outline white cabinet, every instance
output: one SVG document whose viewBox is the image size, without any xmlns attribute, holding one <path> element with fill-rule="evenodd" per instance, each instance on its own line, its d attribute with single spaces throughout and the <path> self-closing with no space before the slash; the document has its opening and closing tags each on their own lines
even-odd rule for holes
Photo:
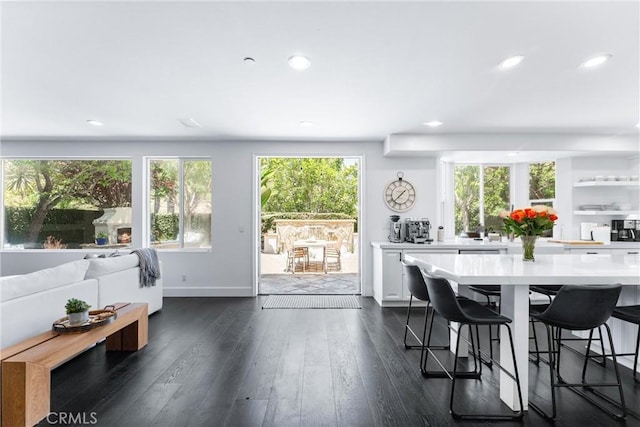
<svg viewBox="0 0 640 427">
<path fill-rule="evenodd" d="M 434 247 L 394 249 L 382 248 L 374 246 L 373 251 L 373 297 L 380 306 L 387 307 L 401 307 L 408 306 L 410 295 L 404 276 L 402 261 L 407 254 L 444 253 L 457 254 L 464 251 L 457 248 L 440 248 Z M 473 251 L 476 253 L 499 253 L 505 250 L 488 249 L 483 251 L 479 250 Z M 416 305 L 423 305 L 423 302 L 417 302 Z"/>
<path fill-rule="evenodd" d="M 403 283 L 402 278 L 403 274 L 403 270 L 401 262 L 402 256 L 402 250 L 397 250 L 374 248 L 373 253 L 373 264 L 374 268 L 373 281 L 373 295 L 375 300 L 382 306 L 384 301 L 393 304 L 393 302 L 399 302 L 403 300 Z"/>
</svg>

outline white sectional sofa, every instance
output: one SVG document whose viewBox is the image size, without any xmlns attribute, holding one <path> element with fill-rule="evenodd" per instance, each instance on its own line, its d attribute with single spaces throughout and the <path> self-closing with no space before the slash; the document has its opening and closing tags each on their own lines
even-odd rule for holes
<svg viewBox="0 0 640 427">
<path fill-rule="evenodd" d="M 109 304 L 117 302 L 139 302 L 148 303 L 149 314 L 156 312 L 162 308 L 162 280 L 158 279 L 155 286 L 141 287 L 138 255 L 130 254 L 122 256 L 106 258 L 83 259 L 27 274 L 0 278 L 0 349 L 10 346 L 30 337 L 37 335 L 50 329 L 53 321 L 65 315 L 65 303 L 70 298 L 78 298 L 86 301 L 95 309 L 100 309 Z"/>
</svg>

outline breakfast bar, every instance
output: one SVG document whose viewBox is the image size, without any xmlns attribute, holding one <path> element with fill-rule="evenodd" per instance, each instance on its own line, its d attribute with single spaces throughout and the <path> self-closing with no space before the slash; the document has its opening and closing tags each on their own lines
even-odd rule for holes
<svg viewBox="0 0 640 427">
<path fill-rule="evenodd" d="M 407 254 L 404 261 L 417 265 L 431 276 L 445 278 L 460 285 L 501 285 L 501 302 L 500 311 L 513 320 L 512 325 L 516 358 L 519 370 L 525 409 L 528 405 L 528 371 L 529 285 L 561 285 L 620 284 L 630 286 L 640 285 L 640 256 L 636 254 L 596 254 L 582 255 L 578 254 L 536 255 L 534 262 L 522 261 L 522 255 L 430 254 Z M 512 380 L 505 374 L 501 374 L 500 385 L 501 399 L 514 410 L 519 409 L 516 387 Z M 504 366 L 513 372 L 513 366 L 509 366 L 511 358 L 507 340 L 500 340 L 500 360 L 505 361 Z"/>
</svg>

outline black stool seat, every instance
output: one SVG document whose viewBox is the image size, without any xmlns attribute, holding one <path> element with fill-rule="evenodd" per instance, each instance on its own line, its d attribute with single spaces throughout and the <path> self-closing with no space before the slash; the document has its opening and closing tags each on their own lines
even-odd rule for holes
<svg viewBox="0 0 640 427">
<path fill-rule="evenodd" d="M 467 323 L 467 322 L 479 325 L 499 325 L 507 323 L 511 323 L 511 319 L 472 300 L 467 299 L 465 300 L 458 300 L 459 304 L 463 311 L 465 316 L 459 319 L 449 319 L 449 320 L 462 323 Z"/>
<path fill-rule="evenodd" d="M 640 324 L 640 305 L 635 305 L 633 306 L 620 306 L 615 308 L 612 315 L 614 317 L 628 322 L 636 324 Z"/>
</svg>

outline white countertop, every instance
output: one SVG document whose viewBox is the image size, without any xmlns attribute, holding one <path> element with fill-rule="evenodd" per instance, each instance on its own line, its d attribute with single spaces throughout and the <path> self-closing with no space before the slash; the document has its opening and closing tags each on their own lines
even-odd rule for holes
<svg viewBox="0 0 640 427">
<path fill-rule="evenodd" d="M 418 249 L 422 248 L 429 249 L 470 249 L 479 250 L 506 249 L 510 247 L 520 247 L 521 243 L 518 238 L 512 242 L 505 241 L 501 242 L 493 241 L 495 242 L 482 241 L 471 239 L 456 238 L 442 242 L 433 242 L 421 244 L 409 243 L 410 242 L 394 243 L 387 241 L 371 241 L 373 247 L 384 249 Z M 583 244 L 570 244 L 554 243 L 550 242 L 546 239 L 539 239 L 536 243 L 536 247 L 554 247 L 566 249 L 592 249 L 596 248 L 605 249 L 640 249 L 640 242 L 612 242 L 609 244 L 600 244 L 594 245 L 587 242 Z"/>
<path fill-rule="evenodd" d="M 614 255 L 606 254 L 590 255 L 572 254 L 536 255 L 535 261 L 522 261 L 522 255 L 421 254 L 406 254 L 405 260 L 421 267 L 428 273 L 434 276 L 447 278 L 460 284 L 502 284 L 506 285 L 555 284 L 602 284 L 621 283 L 627 285 L 640 285 L 640 255 Z"/>
</svg>

